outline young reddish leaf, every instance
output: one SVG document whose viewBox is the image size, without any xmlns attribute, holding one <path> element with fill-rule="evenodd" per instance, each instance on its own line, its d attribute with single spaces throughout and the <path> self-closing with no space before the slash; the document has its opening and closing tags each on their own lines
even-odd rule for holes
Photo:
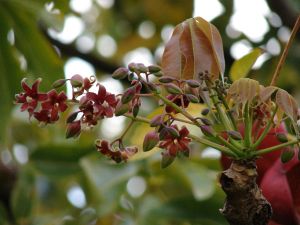
<svg viewBox="0 0 300 225">
<path fill-rule="evenodd" d="M 279 89 L 276 94 L 276 103 L 281 110 L 289 117 L 294 121 L 297 121 L 297 118 L 298 106 L 296 101 L 289 93 L 282 89 Z"/>
<path fill-rule="evenodd" d="M 170 40 L 167 44 L 162 59 L 162 69 L 165 75 L 183 79 L 197 79 L 200 72 L 208 71 L 213 81 L 219 78 L 219 74 L 223 75 L 225 68 L 222 39 L 216 27 L 199 17 L 195 17 L 187 20 L 176 26 Z"/>
<path fill-rule="evenodd" d="M 260 91 L 259 96 L 260 94 L 260 99 L 262 102 L 266 102 L 277 89 L 278 91 L 278 87 L 272 86 L 265 87 L 261 86 L 260 87 Z"/>
<path fill-rule="evenodd" d="M 264 53 L 264 50 L 260 48 L 254 48 L 252 51 L 241 58 L 235 61 L 230 69 L 230 72 L 229 72 L 231 80 L 233 81 L 246 77 L 249 72 L 259 56 Z"/>
<path fill-rule="evenodd" d="M 235 103 L 240 104 L 240 103 L 244 105 L 247 103 L 245 102 L 250 102 L 258 95 L 260 86 L 259 85 L 258 81 L 252 79 L 246 78 L 242 78 L 240 79 L 235 81 L 230 87 L 228 91 L 229 96 L 233 99 Z"/>
</svg>

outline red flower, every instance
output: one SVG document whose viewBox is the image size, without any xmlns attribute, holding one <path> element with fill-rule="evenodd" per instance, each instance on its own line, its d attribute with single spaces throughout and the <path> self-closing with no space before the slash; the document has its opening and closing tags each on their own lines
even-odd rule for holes
<svg viewBox="0 0 300 225">
<path fill-rule="evenodd" d="M 67 97 L 63 91 L 58 94 L 56 90 L 53 89 L 47 93 L 48 97 L 48 100 L 42 103 L 42 109 L 48 111 L 50 115 L 50 121 L 57 121 L 59 117 L 58 118 L 58 113 L 59 111 L 64 112 L 67 108 L 68 107 L 66 104 Z"/>
<path fill-rule="evenodd" d="M 175 156 L 177 155 L 177 152 L 189 153 L 190 150 L 189 145 L 191 139 L 187 137 L 189 133 L 188 129 L 184 126 L 179 130 L 179 134 L 177 137 L 170 132 L 166 131 L 166 135 L 160 143 L 159 142 L 159 147 L 167 150 L 170 156 Z M 178 130 L 178 129 L 177 125 L 172 125 L 171 128 L 176 130 L 177 132 Z"/>
<path fill-rule="evenodd" d="M 85 96 L 83 96 L 80 100 L 80 109 L 83 113 L 84 121 L 90 124 L 95 125 L 99 119 L 106 117 L 112 117 L 114 113 L 115 108 L 118 102 L 118 101 L 114 94 L 112 94 L 106 91 L 105 87 L 99 84 L 99 89 L 97 94 L 92 92 L 87 92 Z"/>
<path fill-rule="evenodd" d="M 100 141 L 99 139 L 96 143 L 96 148 L 97 148 L 99 152 L 116 162 L 116 163 L 125 162 L 133 155 L 137 153 L 137 147 L 133 146 L 120 149 L 118 148 L 113 150 L 111 147 L 111 146 L 108 141 L 104 140 Z"/>
<path fill-rule="evenodd" d="M 264 195 L 271 204 L 273 209 L 273 213 L 272 220 L 268 225 L 274 225 L 278 224 L 283 225 L 300 225 L 300 162 L 295 156 L 294 159 L 285 164 L 281 163 L 281 160 L 279 159 L 268 169 L 262 179 L 260 186 L 262 190 Z"/>
<path fill-rule="evenodd" d="M 36 80 L 33 84 L 31 88 L 25 83 L 26 79 L 24 78 L 21 82 L 22 87 L 25 92 L 21 92 L 21 93 L 16 95 L 15 97 L 16 99 L 16 103 L 22 103 L 21 110 L 22 111 L 28 110 L 30 116 L 32 115 L 36 107 L 37 107 L 38 101 L 43 101 L 47 99 L 47 94 L 38 92 L 38 88 L 41 81 L 41 79 L 40 78 Z"/>
</svg>

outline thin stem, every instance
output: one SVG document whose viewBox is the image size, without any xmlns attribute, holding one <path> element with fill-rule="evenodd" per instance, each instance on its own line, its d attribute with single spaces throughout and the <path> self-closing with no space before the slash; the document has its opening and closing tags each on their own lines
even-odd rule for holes
<svg viewBox="0 0 300 225">
<path fill-rule="evenodd" d="M 285 147 L 296 144 L 299 142 L 296 138 L 295 140 L 294 140 L 284 143 L 274 146 L 267 148 L 257 151 L 253 151 L 252 155 L 255 156 L 257 156 L 272 152 L 282 148 Z"/>
<path fill-rule="evenodd" d="M 242 155 L 242 153 L 237 146 L 234 145 L 227 141 L 222 137 L 220 136 L 216 136 L 216 137 L 221 143 L 229 148 L 231 152 L 233 152 L 235 155 L 240 156 Z"/>
<path fill-rule="evenodd" d="M 202 144 L 212 147 L 232 157 L 238 157 L 238 155 L 231 151 L 227 148 L 221 145 L 215 143 L 203 138 L 200 138 L 191 134 L 189 134 L 188 137 L 189 137 L 195 141 Z"/>
<path fill-rule="evenodd" d="M 257 140 L 252 147 L 252 149 L 256 149 L 261 143 L 264 139 L 270 130 L 274 120 L 274 118 L 276 114 L 278 107 L 277 105 L 276 107 L 273 112 L 273 113 L 266 126 L 259 138 Z"/>
<path fill-rule="evenodd" d="M 133 118 L 123 133 L 123 134 L 117 139 L 122 140 L 132 126 L 135 121 L 134 120 Z"/>
<path fill-rule="evenodd" d="M 148 119 L 144 117 L 139 116 L 135 117 L 131 114 L 129 113 L 125 113 L 124 116 L 129 118 L 133 120 L 134 121 L 143 122 L 144 123 L 148 123 L 149 124 L 150 123 L 150 119 Z"/>
<path fill-rule="evenodd" d="M 183 109 L 181 108 L 177 105 L 160 94 L 157 94 L 156 92 L 155 96 L 159 98 L 165 103 L 170 106 L 183 115 L 191 121 L 197 126 L 200 127 L 201 125 L 193 116 Z"/>
<path fill-rule="evenodd" d="M 172 116 L 172 119 L 177 121 L 187 123 L 192 125 L 196 125 L 191 121 L 178 118 Z"/>
<path fill-rule="evenodd" d="M 231 120 L 233 126 L 236 131 L 238 130 L 237 127 L 237 125 L 235 120 L 231 112 L 230 113 L 230 109 L 223 95 L 220 95 L 220 98 L 222 102 L 225 107 L 227 112 L 229 113 L 226 113 L 230 116 L 229 117 Z"/>
<path fill-rule="evenodd" d="M 250 113 L 249 109 L 250 109 L 248 101 L 245 106 L 244 113 L 245 111 L 245 143 L 246 147 L 250 147 L 252 143 L 252 122 L 250 117 Z"/>
<path fill-rule="evenodd" d="M 290 49 L 292 42 L 293 41 L 300 26 L 300 16 L 298 16 L 297 20 L 294 26 L 290 37 L 288 41 L 280 58 L 279 62 L 273 75 L 272 80 L 270 84 L 270 86 L 275 86 L 281 70 L 284 63 L 286 59 L 288 52 L 289 48 Z"/>
</svg>

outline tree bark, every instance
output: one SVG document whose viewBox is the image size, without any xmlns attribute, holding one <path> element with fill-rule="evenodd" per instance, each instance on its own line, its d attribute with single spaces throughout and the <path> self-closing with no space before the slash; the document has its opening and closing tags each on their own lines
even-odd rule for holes
<svg viewBox="0 0 300 225">
<path fill-rule="evenodd" d="M 257 173 L 255 160 L 234 160 L 231 165 L 230 168 L 223 172 L 220 177 L 220 181 L 222 188 L 226 194 L 226 198 L 224 206 L 220 211 L 228 221 L 230 225 L 267 225 L 268 222 L 272 215 L 272 209 L 270 203 L 266 200 L 256 182 Z"/>
</svg>

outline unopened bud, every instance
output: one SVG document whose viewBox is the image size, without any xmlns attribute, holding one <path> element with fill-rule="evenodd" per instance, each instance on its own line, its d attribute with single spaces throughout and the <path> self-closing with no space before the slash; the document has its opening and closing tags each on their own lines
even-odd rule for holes
<svg viewBox="0 0 300 225">
<path fill-rule="evenodd" d="M 81 125 L 80 120 L 73 122 L 68 124 L 66 133 L 66 137 L 67 139 L 72 137 L 76 138 L 75 137 L 79 136 L 79 135 L 81 131 Z"/>
<path fill-rule="evenodd" d="M 277 140 L 282 143 L 288 142 L 288 138 L 286 134 L 282 133 L 276 133 Z"/>
<path fill-rule="evenodd" d="M 209 115 L 208 114 L 210 110 L 207 108 L 206 108 L 202 110 L 201 113 L 203 116 Z"/>
<path fill-rule="evenodd" d="M 294 156 L 295 153 L 293 149 L 289 147 L 285 148 L 283 151 L 282 149 L 281 158 L 282 163 L 286 163 L 290 161 Z"/>
<path fill-rule="evenodd" d="M 128 65 L 128 69 L 132 72 L 134 72 L 137 66 L 136 63 L 131 63 Z"/>
<path fill-rule="evenodd" d="M 56 81 L 52 84 L 53 89 L 54 88 L 58 88 L 61 87 L 65 84 L 67 80 L 65 79 L 60 79 Z"/>
<path fill-rule="evenodd" d="M 139 109 L 140 108 L 138 104 L 135 104 L 133 107 L 132 111 L 133 117 L 136 117 L 138 115 Z"/>
<path fill-rule="evenodd" d="M 162 156 L 161 164 L 161 168 L 163 168 L 163 169 L 167 167 L 172 164 L 172 163 L 175 159 L 175 156 L 173 156 L 168 153 L 163 153 Z"/>
<path fill-rule="evenodd" d="M 156 73 L 161 71 L 161 67 L 157 65 L 152 65 L 148 66 L 148 69 L 150 73 Z"/>
<path fill-rule="evenodd" d="M 172 127 L 167 127 L 166 129 L 169 134 L 174 138 L 179 138 L 180 136 L 180 135 L 177 129 L 176 129 Z"/>
<path fill-rule="evenodd" d="M 115 116 L 120 116 L 124 114 L 129 111 L 129 106 L 128 104 L 124 104 L 120 101 L 119 101 L 115 109 Z"/>
<path fill-rule="evenodd" d="M 189 101 L 193 103 L 199 103 L 199 100 L 195 95 L 189 94 L 184 95 L 187 97 L 188 101 Z"/>
<path fill-rule="evenodd" d="M 136 92 L 136 90 L 134 86 L 129 88 L 124 92 L 124 94 L 122 96 L 121 101 L 124 105 L 125 104 L 131 101 L 133 98 Z"/>
<path fill-rule="evenodd" d="M 159 82 L 164 83 L 170 83 L 174 81 L 175 79 L 172 77 L 166 76 L 164 76 L 160 78 L 159 81 Z"/>
<path fill-rule="evenodd" d="M 129 71 L 128 69 L 124 67 L 121 67 L 119 68 L 113 72 L 112 76 L 115 80 L 116 79 L 120 80 L 126 78 L 128 75 Z"/>
<path fill-rule="evenodd" d="M 206 118 L 200 118 L 201 122 L 205 125 L 209 126 L 213 125 L 212 121 Z"/>
<path fill-rule="evenodd" d="M 232 138 L 235 140 L 242 140 L 242 135 L 237 131 L 232 131 L 234 130 L 230 131 L 227 131 L 227 134 Z"/>
<path fill-rule="evenodd" d="M 154 76 L 159 77 L 163 77 L 164 74 L 160 71 L 158 72 L 153 73 Z"/>
<path fill-rule="evenodd" d="M 73 113 L 69 115 L 66 122 L 68 123 L 72 123 L 77 117 L 77 116 L 80 111 L 76 111 L 78 112 L 73 112 Z"/>
<path fill-rule="evenodd" d="M 181 94 L 182 92 L 182 91 L 179 87 L 172 83 L 167 83 L 169 84 L 165 84 L 165 87 L 168 93 L 173 94 Z"/>
<path fill-rule="evenodd" d="M 150 82 L 147 83 L 147 84 L 151 92 L 159 94 L 160 93 L 160 89 L 154 84 Z"/>
<path fill-rule="evenodd" d="M 152 149 L 156 146 L 159 141 L 159 137 L 158 133 L 154 132 L 156 131 L 152 131 L 148 133 L 147 133 L 144 139 L 143 144 L 143 150 L 144 152 L 148 151 Z"/>
<path fill-rule="evenodd" d="M 70 80 L 71 81 L 71 85 L 74 87 L 81 87 L 83 84 L 83 77 L 78 74 L 77 74 L 73 76 L 72 76 Z"/>
<path fill-rule="evenodd" d="M 163 120 L 163 115 L 158 115 L 154 117 L 153 117 L 150 122 L 150 126 L 153 127 L 160 126 L 162 124 Z"/>
<path fill-rule="evenodd" d="M 215 133 L 211 126 L 206 125 L 202 125 L 201 127 L 200 125 L 200 128 L 202 132 L 205 136 L 211 137 L 215 137 Z"/>
<path fill-rule="evenodd" d="M 190 87 L 195 88 L 200 87 L 200 83 L 198 81 L 194 80 L 187 80 L 186 82 Z"/>
<path fill-rule="evenodd" d="M 137 65 L 136 63 L 137 67 L 136 69 L 140 72 L 143 73 L 147 73 L 148 71 L 148 67 L 147 67 L 143 64 L 142 63 L 138 63 Z"/>
</svg>

